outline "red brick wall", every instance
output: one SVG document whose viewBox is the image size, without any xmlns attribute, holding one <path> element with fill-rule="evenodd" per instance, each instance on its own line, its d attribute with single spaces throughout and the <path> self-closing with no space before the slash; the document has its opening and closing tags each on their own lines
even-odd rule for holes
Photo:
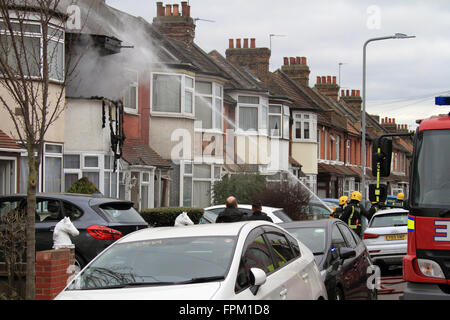
<svg viewBox="0 0 450 320">
<path fill-rule="evenodd" d="M 40 251 L 36 253 L 36 293 L 35 300 L 50 300 L 57 296 L 67 284 L 67 280 L 71 274 L 68 273 L 69 266 L 74 264 L 74 251 L 70 249 L 60 249 L 56 250 Z"/>
</svg>

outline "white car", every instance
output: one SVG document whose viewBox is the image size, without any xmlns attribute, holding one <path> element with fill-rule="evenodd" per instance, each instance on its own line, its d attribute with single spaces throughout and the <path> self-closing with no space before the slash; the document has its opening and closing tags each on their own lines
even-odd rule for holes
<svg viewBox="0 0 450 320">
<path fill-rule="evenodd" d="M 407 252 L 407 231 L 408 211 L 403 209 L 398 208 L 396 209 L 381 210 L 375 213 L 363 235 L 363 240 L 373 261 L 377 264 L 383 267 L 387 267 L 389 265 L 401 265 L 403 257 Z"/>
<path fill-rule="evenodd" d="M 103 300 L 118 299 L 123 300 L 132 299 L 176 300 L 194 299 L 244 299 L 248 300 L 259 299 L 327 299 L 326 290 L 312 252 L 285 230 L 275 224 L 264 221 L 247 221 L 243 222 L 172 227 L 149 228 L 134 232 L 118 240 L 89 263 L 55 299 L 63 299 Z"/>
<path fill-rule="evenodd" d="M 272 207 L 262 206 L 262 212 L 267 214 L 271 218 L 274 223 L 291 222 L 292 220 L 283 210 L 282 208 L 276 208 Z M 204 209 L 204 213 L 199 222 L 201 224 L 210 223 L 214 223 L 221 212 L 225 210 L 225 205 L 215 205 L 217 206 L 212 206 Z M 252 215 L 252 205 L 243 204 L 239 204 L 238 209 L 242 211 L 246 216 Z"/>
</svg>

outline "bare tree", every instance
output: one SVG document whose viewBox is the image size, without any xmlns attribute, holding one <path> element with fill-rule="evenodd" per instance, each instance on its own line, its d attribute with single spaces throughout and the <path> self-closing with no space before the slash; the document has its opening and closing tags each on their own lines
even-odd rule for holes
<svg viewBox="0 0 450 320">
<path fill-rule="evenodd" d="M 11 130 L 27 151 L 29 172 L 27 187 L 26 228 L 26 299 L 35 299 L 35 219 L 36 193 L 38 185 L 38 172 L 42 157 L 45 139 L 50 127 L 58 120 L 65 107 L 65 93 L 66 81 L 76 68 L 77 62 L 71 61 L 70 46 L 65 40 L 65 23 L 68 18 L 61 0 L 0 0 L 0 89 L 2 93 L 0 97 L 0 112 L 5 109 L 13 125 Z"/>
</svg>

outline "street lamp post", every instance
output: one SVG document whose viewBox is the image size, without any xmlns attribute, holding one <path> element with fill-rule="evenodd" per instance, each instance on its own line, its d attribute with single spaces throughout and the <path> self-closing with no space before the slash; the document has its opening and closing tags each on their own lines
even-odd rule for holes
<svg viewBox="0 0 450 320">
<path fill-rule="evenodd" d="M 361 122 L 362 130 L 362 194 L 363 200 L 366 200 L 366 180 L 365 176 L 366 172 L 366 106 L 366 50 L 367 46 L 370 42 L 389 39 L 400 39 L 415 38 L 415 36 L 408 36 L 404 34 L 400 33 L 395 34 L 390 36 L 386 36 L 368 39 L 364 44 L 363 49 L 363 74 L 362 97 L 363 102 L 362 109 L 362 118 Z"/>
</svg>

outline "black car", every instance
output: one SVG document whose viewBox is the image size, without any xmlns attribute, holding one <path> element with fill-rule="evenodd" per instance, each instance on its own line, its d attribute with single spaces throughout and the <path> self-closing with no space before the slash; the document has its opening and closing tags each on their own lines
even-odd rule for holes
<svg viewBox="0 0 450 320">
<path fill-rule="evenodd" d="M 372 299 L 377 299 L 376 289 L 370 290 L 367 281 L 370 274 L 368 268 L 373 265 L 368 252 L 362 240 L 344 223 L 338 219 L 328 219 L 309 221 L 299 221 L 279 224 L 285 229 L 307 246 L 313 253 L 324 280 L 328 295 L 329 300 Z"/>
<path fill-rule="evenodd" d="M 134 231 L 148 227 L 147 223 L 133 207 L 133 203 L 129 201 L 99 197 L 90 195 L 66 193 L 37 193 L 35 229 L 36 235 L 36 251 L 51 250 L 53 245 L 53 232 L 56 224 L 64 217 L 69 217 L 73 224 L 80 232 L 78 236 L 70 238 L 75 246 L 76 263 L 81 269 L 98 254 L 120 237 Z M 7 209 L 21 208 L 26 210 L 26 195 L 22 194 L 13 195 L 0 197 L 0 215 L 4 214 Z"/>
</svg>

